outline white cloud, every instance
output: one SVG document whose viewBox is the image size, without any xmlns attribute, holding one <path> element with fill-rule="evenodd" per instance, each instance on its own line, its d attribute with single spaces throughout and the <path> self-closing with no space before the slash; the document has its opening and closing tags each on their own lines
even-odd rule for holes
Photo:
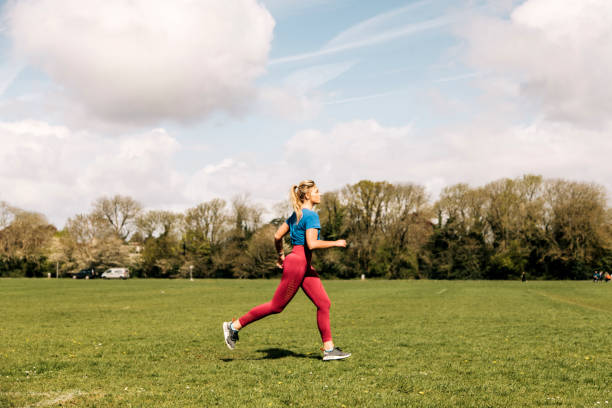
<svg viewBox="0 0 612 408">
<path fill-rule="evenodd" d="M 10 3 L 4 12 L 15 51 L 64 87 L 69 94 L 97 116 L 119 122 L 156 123 L 163 119 L 186 120 L 197 119 L 217 110 L 240 112 L 254 97 L 253 80 L 264 72 L 271 43 L 274 20 L 264 7 L 253 0 L 237 0 L 228 2 L 179 0 L 170 2 L 162 0 L 109 0 L 84 4 L 79 0 L 24 0 Z"/>
<path fill-rule="evenodd" d="M 202 170 L 190 180 L 191 196 L 195 201 L 220 196 L 228 198 L 239 192 L 249 192 L 254 202 L 269 204 L 285 199 L 288 186 L 305 178 L 314 179 L 324 191 L 333 190 L 363 179 L 418 183 L 426 187 L 434 200 L 443 187 L 457 183 L 480 185 L 505 177 L 518 177 L 526 173 L 540 174 L 548 178 L 565 178 L 602 184 L 612 194 L 612 183 L 607 175 L 612 174 L 612 165 L 607 157 L 612 149 L 612 141 L 602 132 L 585 130 L 571 125 L 540 120 L 528 125 L 516 125 L 503 130 L 496 124 L 480 122 L 458 128 L 442 130 L 426 135 L 418 134 L 411 126 L 397 127 L 386 127 L 374 120 L 357 120 L 339 124 L 327 131 L 311 129 L 298 132 L 286 143 L 284 155 L 276 163 L 258 164 L 255 157 L 237 157 Z"/>
<path fill-rule="evenodd" d="M 194 202 L 205 200 L 215 197 L 229 198 L 239 193 L 249 193 L 253 201 L 269 207 L 287 198 L 290 185 L 304 179 L 314 179 L 323 190 L 331 190 L 364 179 L 404 181 L 411 180 L 415 175 L 415 169 L 405 169 L 405 156 L 419 148 L 409 127 L 385 128 L 373 120 L 351 122 L 339 124 L 327 132 L 313 129 L 298 132 L 286 142 L 283 155 L 274 162 L 268 163 L 260 163 L 255 156 L 240 156 L 221 160 L 215 165 L 207 166 L 195 174 L 189 182 L 188 195 Z"/>
<path fill-rule="evenodd" d="M 17 122 L 0 123 L 0 138 L 2 145 L 0 152 L 0 199 L 22 208 L 44 213 L 61 228 L 66 218 L 75 214 L 89 211 L 91 202 L 102 195 L 122 194 L 131 196 L 149 206 L 164 206 L 184 201 L 180 187 L 184 184 L 182 176 L 173 168 L 172 159 L 180 147 L 177 141 L 161 128 L 144 133 L 116 138 L 103 137 L 85 132 L 75 132 L 63 126 L 53 126 L 43 122 L 29 120 Z"/>
<path fill-rule="evenodd" d="M 529 101 L 537 103 L 540 111 L 548 120 L 563 121 L 589 127 L 605 127 L 611 122 L 612 102 L 612 48 L 609 43 L 612 36 L 612 2 L 605 0 L 558 1 L 554 0 L 528 0 L 513 10 L 509 19 L 476 17 L 459 29 L 468 42 L 468 62 L 480 70 L 484 70 L 518 84 L 521 96 Z"/>
<path fill-rule="evenodd" d="M 612 140 L 603 132 L 540 119 L 529 125 L 518 125 L 505 129 L 486 120 L 466 126 L 421 135 L 410 126 L 390 127 L 373 120 L 357 120 L 338 124 L 329 130 L 307 129 L 297 132 L 286 142 L 283 154 L 273 162 L 262 162 L 255 154 L 240 154 L 220 158 L 190 174 L 179 173 L 175 163 L 181 147 L 175 139 L 162 129 L 116 138 L 109 138 L 33 121 L 0 123 L 0 136 L 3 148 L 0 153 L 0 199 L 22 208 L 43 212 L 61 228 L 66 218 L 89 210 L 91 202 L 102 195 L 124 194 L 134 197 L 147 207 L 180 211 L 212 198 L 228 199 L 247 192 L 253 202 L 268 207 L 285 200 L 290 185 L 305 178 L 314 179 L 323 191 L 334 190 L 363 179 L 418 183 L 426 187 L 434 199 L 444 186 L 462 182 L 479 185 L 504 177 L 517 177 L 527 173 L 601 183 L 612 193 L 612 165 L 608 156 L 612 148 Z"/>
<path fill-rule="evenodd" d="M 337 186 L 358 181 L 365 178 L 379 180 L 405 180 L 411 177 L 411 171 L 403 166 L 405 155 L 412 155 L 419 142 L 415 139 L 410 127 L 386 128 L 374 120 L 359 120 L 339 124 L 327 132 L 312 129 L 299 132 L 286 143 L 285 162 L 294 164 L 299 172 L 330 186 Z"/>
<path fill-rule="evenodd" d="M 590 131 L 565 123 L 553 122 L 543 119 L 536 119 L 533 123 L 524 125 L 515 125 L 502 130 L 501 126 L 476 123 L 458 130 L 448 130 L 440 134 L 445 147 L 445 152 L 441 157 L 437 169 L 430 171 L 439 175 L 449 184 L 464 182 L 482 184 L 488 181 L 504 177 L 515 177 L 528 173 L 540 174 L 546 177 L 598 182 L 612 192 L 612 183 L 606 175 L 612 173 L 612 165 L 606 160 L 607 152 L 612 151 L 612 143 L 605 133 L 596 130 Z"/>
</svg>

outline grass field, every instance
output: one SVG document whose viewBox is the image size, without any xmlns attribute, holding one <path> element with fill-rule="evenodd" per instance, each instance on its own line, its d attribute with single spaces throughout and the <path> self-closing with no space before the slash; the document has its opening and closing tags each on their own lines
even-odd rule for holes
<svg viewBox="0 0 612 408">
<path fill-rule="evenodd" d="M 271 316 L 244 329 L 236 350 L 228 350 L 222 340 L 221 322 L 269 299 L 278 281 L 208 280 L 190 281 L 160 280 L 97 281 L 0 279 L 0 407 L 45 407 L 56 406 L 101 407 L 527 407 L 540 406 L 575 407 L 612 407 L 612 284 L 585 282 L 383 281 L 324 281 L 332 302 L 332 330 L 337 344 L 354 355 L 345 361 L 321 362 L 315 308 L 301 291 L 282 314 Z"/>
</svg>

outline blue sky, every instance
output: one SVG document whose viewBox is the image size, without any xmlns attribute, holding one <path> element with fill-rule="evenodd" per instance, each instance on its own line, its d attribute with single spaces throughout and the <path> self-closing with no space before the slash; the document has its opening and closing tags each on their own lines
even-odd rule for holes
<svg viewBox="0 0 612 408">
<path fill-rule="evenodd" d="M 70 0 L 18 0 L 7 5 L 4 1 L 0 49 L 0 199 L 21 208 L 42 212 L 60 228 L 68 217 L 88 210 L 95 197 L 120 193 L 132 196 L 150 208 L 180 211 L 214 197 L 229 198 L 244 193 L 268 209 L 285 198 L 289 185 L 304 178 L 316 179 L 322 190 L 336 189 L 364 178 L 425 185 L 433 201 L 442 188 L 460 182 L 478 185 L 503 177 L 516 177 L 526 173 L 598 182 L 612 192 L 606 153 L 612 151 L 607 135 L 611 127 L 608 108 L 612 90 L 606 77 L 612 67 L 612 54 L 603 39 L 612 32 L 610 3 L 603 0 L 556 2 L 552 0 L 409 1 L 287 0 L 216 2 L 111 1 L 83 6 Z"/>
<path fill-rule="evenodd" d="M 332 126 L 337 122 L 348 121 L 358 118 L 374 118 L 390 126 L 400 126 L 410 123 L 419 127 L 432 127 L 452 118 L 435 117 L 427 106 L 420 103 L 418 95 L 435 88 L 444 93 L 470 99 L 473 90 L 463 82 L 478 73 L 465 66 L 452 55 L 452 48 L 460 46 L 460 40 L 452 36 L 447 24 L 369 45 L 356 46 L 345 50 L 307 57 L 320 51 L 338 35 L 374 17 L 399 11 L 397 18 L 389 16 L 360 36 L 388 31 L 446 16 L 450 7 L 447 1 L 418 1 L 360 2 L 340 1 L 335 2 L 319 2 L 298 6 L 293 10 L 279 8 L 267 71 L 257 82 L 262 86 L 277 86 L 293 79 L 314 83 L 302 85 L 312 94 L 318 94 L 322 108 L 315 116 L 300 119 L 263 116 L 254 114 L 234 120 L 224 117 L 210 120 L 201 126 L 181 130 L 195 132 L 194 143 L 202 143 L 201 133 L 227 134 L 228 138 L 208 140 L 216 146 L 210 153 L 212 158 L 218 151 L 227 154 L 245 147 L 271 158 L 281 153 L 282 145 L 274 142 L 305 127 L 313 126 L 323 128 Z M 323 75 L 319 84 L 310 76 Z M 291 57 L 302 58 L 294 61 L 284 61 Z M 250 130 L 257 132 L 259 137 L 254 138 Z M 384 23 L 391 23 L 392 27 L 385 27 Z"/>
</svg>

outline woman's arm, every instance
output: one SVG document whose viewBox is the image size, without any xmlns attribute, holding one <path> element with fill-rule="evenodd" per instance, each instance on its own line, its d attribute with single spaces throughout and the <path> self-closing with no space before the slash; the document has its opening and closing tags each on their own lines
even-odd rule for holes
<svg viewBox="0 0 612 408">
<path fill-rule="evenodd" d="M 314 228 L 306 229 L 306 241 L 307 245 L 310 250 L 319 249 L 329 248 L 334 247 L 346 247 L 346 240 L 328 241 L 318 240 L 318 229 Z"/>
<path fill-rule="evenodd" d="M 278 229 L 274 235 L 275 245 L 276 250 L 278 255 L 277 267 L 282 268 L 285 256 L 284 253 L 282 240 L 285 235 L 289 232 L 289 228 L 288 224 L 284 222 Z"/>
</svg>

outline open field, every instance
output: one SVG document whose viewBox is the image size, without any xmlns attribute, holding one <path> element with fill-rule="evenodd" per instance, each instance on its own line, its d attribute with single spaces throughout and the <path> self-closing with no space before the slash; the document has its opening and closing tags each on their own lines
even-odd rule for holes
<svg viewBox="0 0 612 408">
<path fill-rule="evenodd" d="M 301 291 L 283 313 L 266 318 L 243 330 L 236 351 L 228 350 L 222 340 L 221 322 L 269 299 L 278 281 L 210 280 L 189 281 L 153 280 L 103 281 L 0 279 L 0 407 L 39 407 L 64 406 L 89 407 L 207 407 L 211 406 L 234 407 L 520 407 L 543 406 L 572 407 L 612 407 L 612 284 L 580 282 L 391 281 L 324 281 L 332 302 L 332 329 L 337 344 L 354 355 L 345 361 L 321 362 L 315 308 Z"/>
</svg>

